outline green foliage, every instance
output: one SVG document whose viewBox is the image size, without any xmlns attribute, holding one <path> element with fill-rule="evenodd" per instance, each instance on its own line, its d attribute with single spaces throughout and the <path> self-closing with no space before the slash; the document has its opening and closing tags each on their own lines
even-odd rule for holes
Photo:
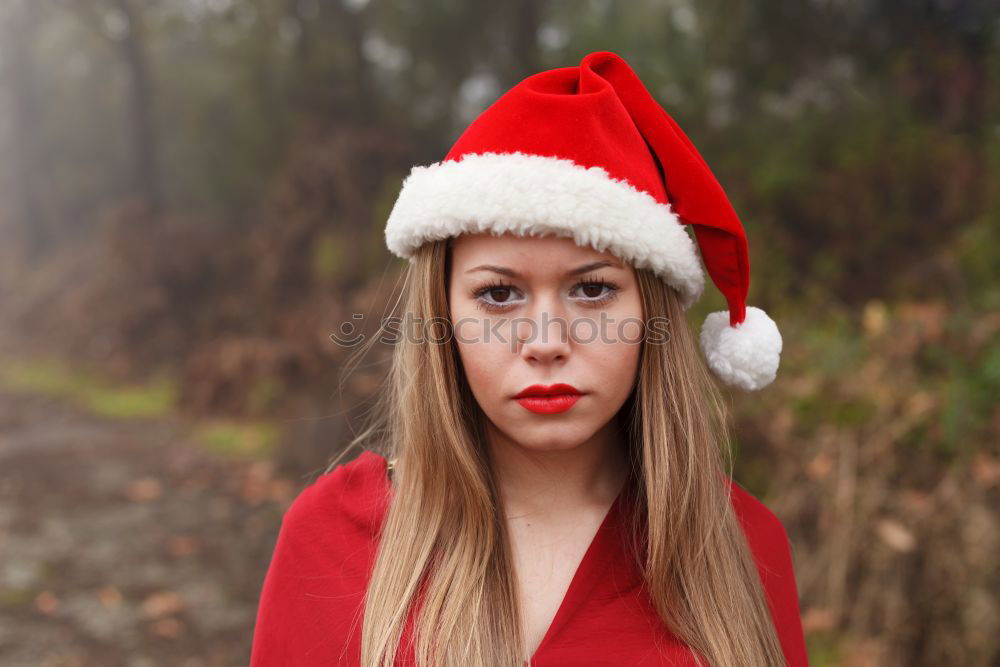
<svg viewBox="0 0 1000 667">
<path fill-rule="evenodd" d="M 94 414 L 106 417 L 124 419 L 157 417 L 171 414 L 176 409 L 177 381 L 163 373 L 142 384 L 123 384 L 112 381 L 93 370 L 79 368 L 55 359 L 37 359 L 33 360 L 11 360 L 5 363 L 0 371 L 0 384 L 6 391 L 23 392 L 62 398 L 72 401 Z"/>
<path fill-rule="evenodd" d="M 344 259 L 343 255 L 344 247 L 337 239 L 335 234 L 327 232 L 321 235 L 314 242 L 312 249 L 312 259 L 313 275 L 319 280 L 329 280 L 335 277 L 341 269 Z"/>
<path fill-rule="evenodd" d="M 263 375 L 254 379 L 252 386 L 247 396 L 246 405 L 250 414 L 261 414 L 271 407 L 276 400 L 286 388 L 279 378 L 269 375 Z"/>
<path fill-rule="evenodd" d="M 276 424 L 267 422 L 247 422 L 217 419 L 200 423 L 195 430 L 196 439 L 208 449 L 223 456 L 248 459 L 267 459 L 273 456 L 275 445 L 280 435 L 280 430 Z"/>
<path fill-rule="evenodd" d="M 967 226 L 959 234 L 956 245 L 957 261 L 962 275 L 970 288 L 968 295 L 970 308 L 980 313 L 995 312 L 1000 309 L 1000 282 L 997 278 L 997 269 L 1000 265 L 1000 204 L 996 210 L 990 213 L 992 219 L 983 219 Z M 1000 169 L 996 176 L 1000 180 Z"/>
<path fill-rule="evenodd" d="M 835 633 L 828 631 L 810 633 L 807 639 L 807 644 L 810 666 L 815 667 L 834 667 L 843 664 L 840 646 L 842 639 Z"/>
</svg>

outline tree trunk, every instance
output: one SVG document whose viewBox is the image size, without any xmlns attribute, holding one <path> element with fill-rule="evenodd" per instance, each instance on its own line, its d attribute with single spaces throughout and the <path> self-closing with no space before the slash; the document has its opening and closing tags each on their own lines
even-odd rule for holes
<svg viewBox="0 0 1000 667">
<path fill-rule="evenodd" d="M 129 121 L 132 138 L 131 149 L 133 157 L 134 173 L 133 189 L 143 197 L 153 213 L 160 212 L 163 203 L 158 165 L 158 148 L 153 117 L 153 88 L 142 25 L 129 0 L 115 0 L 116 5 L 127 21 L 128 30 L 119 45 L 128 70 L 129 82 Z"/>
<path fill-rule="evenodd" d="M 37 134 L 38 103 L 34 83 L 34 62 L 30 47 L 37 22 L 37 5 L 30 0 L 21 0 L 8 8 L 5 38 L 0 43 L 4 45 L 11 94 L 9 100 L 12 155 L 9 163 L 14 191 L 14 219 L 22 237 L 26 254 L 33 256 L 44 248 L 49 240 L 42 207 L 36 195 L 37 190 L 33 185 L 42 169 L 39 151 L 35 141 Z"/>
</svg>

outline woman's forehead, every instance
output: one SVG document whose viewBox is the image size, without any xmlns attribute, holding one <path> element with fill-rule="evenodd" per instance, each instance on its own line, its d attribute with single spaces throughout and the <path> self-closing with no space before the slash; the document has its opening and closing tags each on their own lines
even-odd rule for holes
<svg viewBox="0 0 1000 667">
<path fill-rule="evenodd" d="M 543 261 L 546 265 L 604 260 L 624 267 L 626 263 L 609 251 L 600 251 L 589 245 L 579 246 L 572 237 L 553 234 L 541 236 L 524 236 L 508 233 L 498 235 L 486 232 L 459 235 L 450 239 L 453 255 L 453 261 L 457 264 L 488 262 L 492 264 L 504 262 L 535 263 Z"/>
</svg>

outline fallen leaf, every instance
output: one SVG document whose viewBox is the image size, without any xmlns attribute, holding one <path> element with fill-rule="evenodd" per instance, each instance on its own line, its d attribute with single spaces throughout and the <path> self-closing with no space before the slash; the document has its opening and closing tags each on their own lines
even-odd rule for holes
<svg viewBox="0 0 1000 667">
<path fill-rule="evenodd" d="M 187 556 L 197 552 L 200 547 L 200 540 L 195 537 L 184 535 L 174 535 L 169 538 L 167 547 L 170 554 L 177 557 Z"/>
<path fill-rule="evenodd" d="M 145 616 L 151 618 L 157 618 L 178 612 L 185 607 L 184 601 L 177 593 L 170 591 L 165 591 L 148 596 L 142 603 L 142 609 Z"/>
<path fill-rule="evenodd" d="M 122 603 L 123 597 L 117 588 L 109 585 L 100 589 L 97 594 L 99 601 L 107 608 L 117 607 Z"/>
<path fill-rule="evenodd" d="M 151 626 L 152 631 L 159 636 L 173 638 L 181 634 L 183 627 L 180 621 L 172 617 L 167 617 L 155 621 Z"/>
<path fill-rule="evenodd" d="M 882 541 L 895 550 L 901 552 L 909 552 L 913 550 L 916 544 L 916 540 L 911 532 L 899 522 L 891 519 L 882 519 L 876 523 L 876 532 L 882 540 Z"/>
<path fill-rule="evenodd" d="M 51 591 L 43 591 L 36 596 L 34 603 L 37 610 L 46 615 L 52 615 L 58 610 L 59 604 L 58 598 Z"/>
<path fill-rule="evenodd" d="M 136 480 L 129 484 L 125 494 L 132 502 L 149 502 L 157 499 L 162 496 L 162 485 L 157 479 L 150 477 L 145 477 Z"/>
<path fill-rule="evenodd" d="M 832 629 L 836 626 L 836 614 L 831 610 L 823 608 L 811 607 L 802 614 L 802 618 L 803 630 L 805 634 Z"/>
</svg>

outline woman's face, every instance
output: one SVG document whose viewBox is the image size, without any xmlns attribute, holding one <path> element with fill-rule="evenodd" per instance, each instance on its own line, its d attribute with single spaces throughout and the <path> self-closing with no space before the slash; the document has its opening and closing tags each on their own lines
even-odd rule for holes
<svg viewBox="0 0 1000 667">
<path fill-rule="evenodd" d="M 570 449 L 588 440 L 613 419 L 635 386 L 643 328 L 641 302 L 634 269 L 610 253 L 576 245 L 570 237 L 526 237 L 481 233 L 462 235 L 454 239 L 448 289 L 451 320 L 459 353 L 471 390 L 494 429 L 522 447 L 537 450 Z M 517 395 L 532 385 L 549 386 L 558 383 L 568 384 L 582 394 L 576 398 L 516 399 Z"/>
</svg>

